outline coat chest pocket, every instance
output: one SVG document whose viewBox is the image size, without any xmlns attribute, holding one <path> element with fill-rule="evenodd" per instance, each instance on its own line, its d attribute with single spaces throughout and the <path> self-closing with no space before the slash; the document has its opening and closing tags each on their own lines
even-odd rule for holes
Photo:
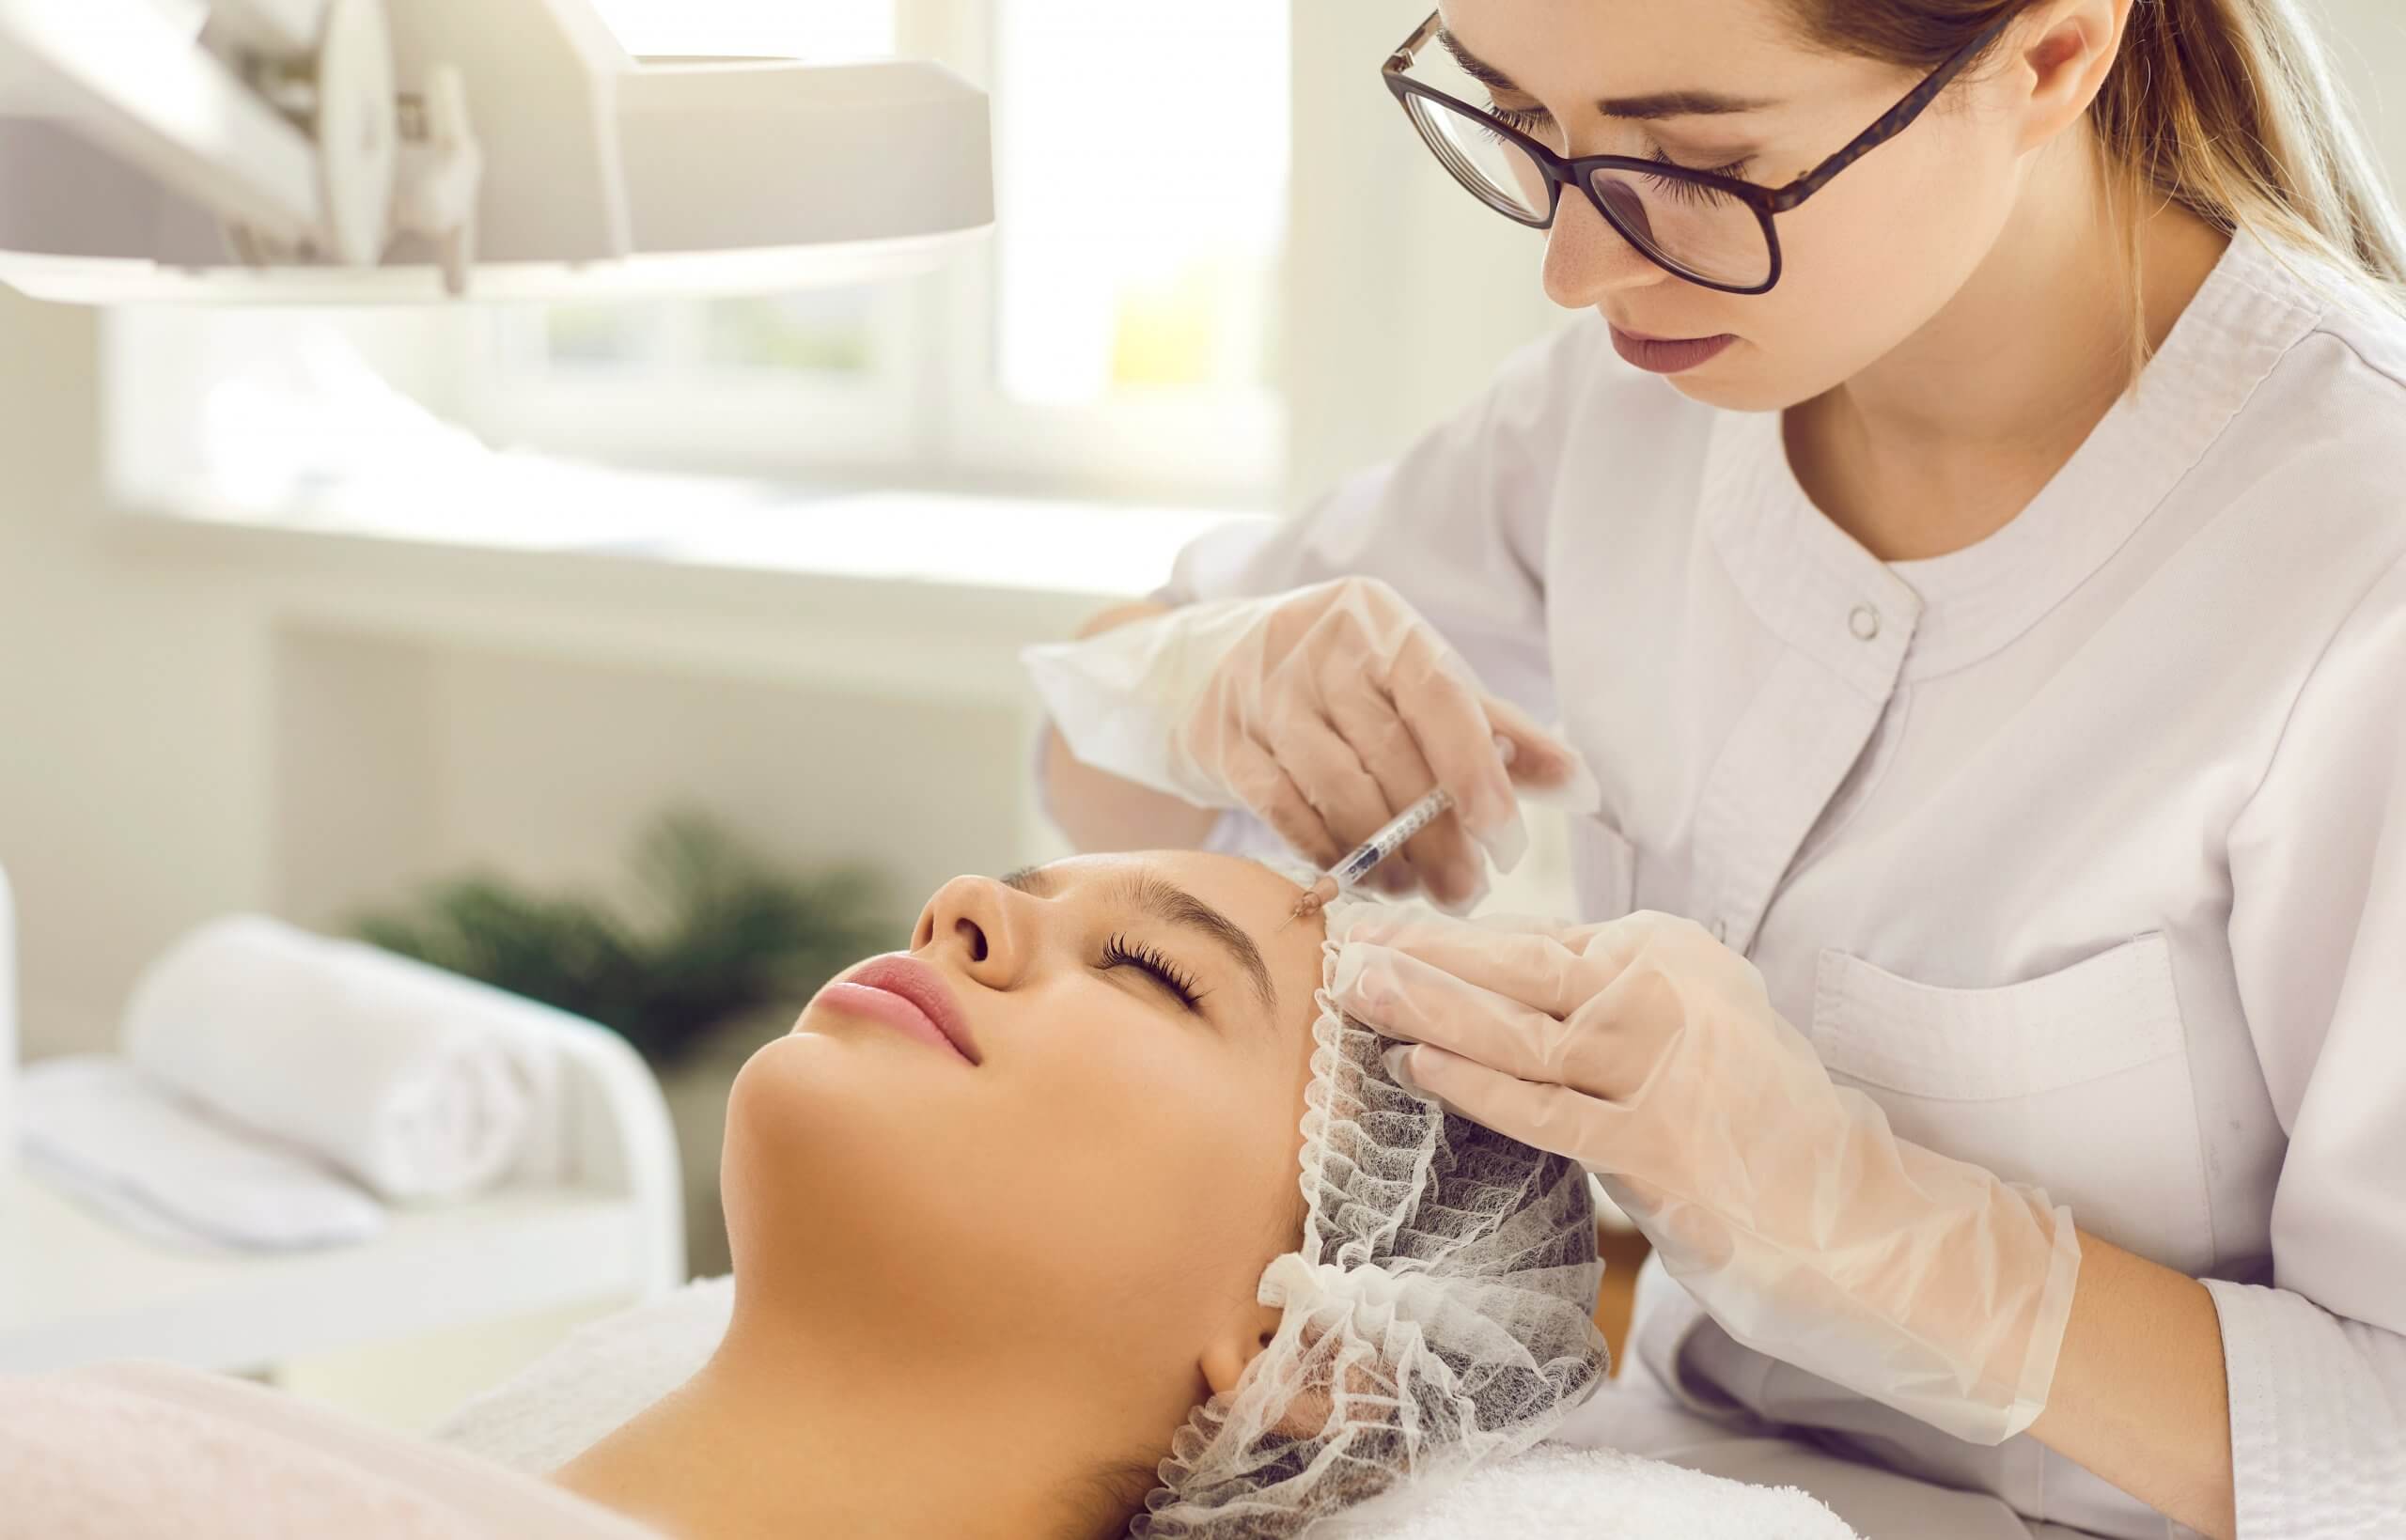
<svg viewBox="0 0 2406 1540">
<path fill-rule="evenodd" d="M 2042 1188 L 2086 1229 L 2167 1265 L 2195 1271 L 2213 1260 L 2208 1190 L 2186 1046 L 2166 937 L 2149 933 L 2051 974 L 2000 988 L 1963 989 L 1923 986 L 1836 951 L 1820 954 L 1812 1029 L 1814 1046 L 1834 1077 L 1874 1097 L 1902 1137 Z"/>
</svg>

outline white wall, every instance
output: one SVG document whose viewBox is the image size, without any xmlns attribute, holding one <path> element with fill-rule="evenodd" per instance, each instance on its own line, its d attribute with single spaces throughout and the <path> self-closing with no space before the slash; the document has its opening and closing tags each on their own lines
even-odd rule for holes
<svg viewBox="0 0 2406 1540">
<path fill-rule="evenodd" d="M 541 884 L 606 891 L 622 886 L 627 835 L 667 804 L 703 807 L 742 832 L 764 857 L 800 870 L 857 863 L 884 873 L 897 946 L 925 894 L 961 871 L 1001 871 L 1028 859 L 1023 806 L 1027 720 L 1015 703 L 964 713 L 955 704 L 804 688 L 693 669 L 633 667 L 487 647 L 433 646 L 309 624 L 277 629 L 279 903 L 299 922 L 329 926 L 431 876 L 484 865 Z"/>
<path fill-rule="evenodd" d="M 2394 0 L 2305 0 L 2304 8 L 2320 22 L 2342 81 L 2358 115 L 2369 130 L 2375 150 L 2391 169 L 2392 185 L 2406 190 L 2406 7 Z"/>
<path fill-rule="evenodd" d="M 133 969 L 181 928 L 213 912 L 266 902 L 271 861 L 265 632 L 225 594 L 127 570 L 103 551 L 96 514 L 99 453 L 96 319 L 87 312 L 38 305 L 0 288 L 0 858 L 16 886 L 21 931 L 24 1047 L 32 1056 L 79 1046 L 106 1032 Z"/>
</svg>

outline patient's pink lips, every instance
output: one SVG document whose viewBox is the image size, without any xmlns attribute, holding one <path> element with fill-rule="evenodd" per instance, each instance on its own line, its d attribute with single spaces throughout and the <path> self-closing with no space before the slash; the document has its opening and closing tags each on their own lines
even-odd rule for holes
<svg viewBox="0 0 2406 1540">
<path fill-rule="evenodd" d="M 866 961 L 822 989 L 815 1003 L 856 1018 L 877 1021 L 939 1048 L 975 1066 L 982 1059 L 955 997 L 935 969 L 905 954 L 890 954 Z"/>
</svg>

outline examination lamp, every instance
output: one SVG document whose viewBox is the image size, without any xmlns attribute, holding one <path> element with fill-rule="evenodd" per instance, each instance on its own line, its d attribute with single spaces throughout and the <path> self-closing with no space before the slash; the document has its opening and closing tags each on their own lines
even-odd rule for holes
<svg viewBox="0 0 2406 1540">
<path fill-rule="evenodd" d="M 992 223 L 989 117 L 984 94 L 937 66 L 910 60 L 835 65 L 726 59 L 639 60 L 625 53 L 587 0 L 0 0 L 0 281 L 41 298 L 91 304 L 149 301 L 332 303 L 763 292 L 922 272 Z"/>
</svg>

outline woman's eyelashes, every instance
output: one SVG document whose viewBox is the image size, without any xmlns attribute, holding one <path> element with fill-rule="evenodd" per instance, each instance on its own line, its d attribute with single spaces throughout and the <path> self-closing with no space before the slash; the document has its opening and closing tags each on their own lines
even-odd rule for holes
<svg viewBox="0 0 2406 1540">
<path fill-rule="evenodd" d="M 1649 175 L 1648 179 L 1668 197 L 1693 203 L 1713 203 L 1728 198 L 1731 194 L 1722 190 L 1680 177 L 1665 175 Z M 1742 181 L 1752 162 L 1742 158 L 1713 167 L 1693 167 L 1673 160 L 1658 149 L 1652 158 L 1661 164 L 1684 170 L 1701 171 L 1711 175 Z"/>
<path fill-rule="evenodd" d="M 1554 125 L 1551 114 L 1541 109 L 1510 108 L 1491 102 L 1489 111 L 1500 121 L 1518 132 L 1532 138 L 1538 138 Z"/>
<path fill-rule="evenodd" d="M 1124 934 L 1115 934 L 1105 941 L 1098 966 L 1104 972 L 1130 967 L 1149 977 L 1164 992 L 1176 999 L 1183 1008 L 1195 1012 L 1203 993 L 1194 975 L 1156 948 L 1142 942 L 1132 943 Z"/>
</svg>

